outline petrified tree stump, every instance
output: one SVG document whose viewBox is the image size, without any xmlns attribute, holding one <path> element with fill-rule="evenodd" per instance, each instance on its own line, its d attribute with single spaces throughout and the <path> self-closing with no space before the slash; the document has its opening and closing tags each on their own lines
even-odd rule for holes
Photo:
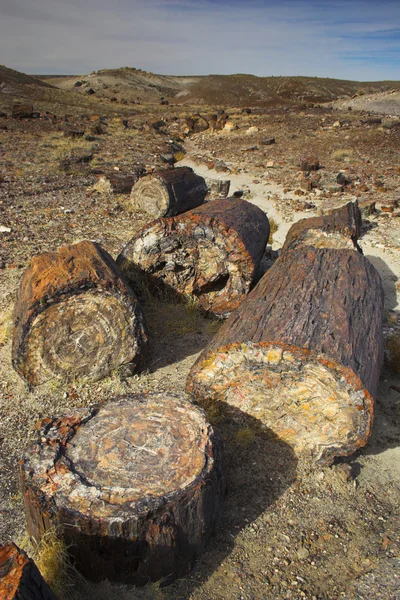
<svg viewBox="0 0 400 600">
<path fill-rule="evenodd" d="M 310 455 L 317 460 L 330 462 L 336 455 L 348 455 L 366 443 L 371 427 L 373 415 L 373 397 L 376 393 L 383 356 L 382 316 L 383 312 L 383 292 L 380 277 L 370 262 L 355 250 L 344 250 L 299 246 L 283 253 L 236 311 L 230 317 L 198 359 L 188 377 L 188 387 L 200 404 L 221 401 L 236 407 L 258 419 L 293 447 L 298 455 Z"/>
<path fill-rule="evenodd" d="M 131 396 L 90 411 L 80 410 L 73 416 L 44 420 L 40 427 L 38 441 L 21 462 L 20 478 L 26 507 L 28 532 L 36 543 L 48 528 L 55 527 L 61 531 L 79 570 L 92 580 L 109 579 L 143 584 L 165 578 L 169 581 L 183 574 L 204 549 L 212 534 L 220 508 L 224 487 L 221 469 L 221 451 L 212 429 L 201 410 L 182 398 L 172 395 L 153 394 L 146 396 Z"/>
<path fill-rule="evenodd" d="M 117 258 L 117 262 L 129 279 L 133 281 L 144 274 L 151 277 L 156 287 L 164 285 L 182 295 L 197 298 L 199 308 L 224 318 L 240 304 L 250 289 L 257 268 L 263 255 L 269 235 L 269 222 L 264 212 L 253 204 L 240 199 L 224 199 L 208 203 L 179 216 L 154 221 L 139 232 L 125 247 Z"/>
<path fill-rule="evenodd" d="M 127 371 L 132 371 L 137 365 L 147 338 L 142 311 L 133 292 L 125 281 L 112 257 L 99 246 L 89 241 L 84 241 L 77 244 L 63 247 L 57 253 L 45 253 L 33 258 L 25 271 L 18 291 L 15 309 L 15 325 L 12 358 L 14 368 L 31 386 L 38 385 L 54 377 L 69 381 L 76 378 L 98 379 L 108 374 L 113 370 L 124 365 Z"/>
<path fill-rule="evenodd" d="M 324 215 L 300 220 L 292 225 L 288 232 L 282 251 L 302 245 L 306 245 L 319 248 L 356 249 L 360 251 L 357 241 L 359 237 L 362 223 L 361 215 L 357 201 L 354 203 L 350 202 L 340 208 L 331 210 L 328 214 Z"/>
<path fill-rule="evenodd" d="M 159 170 L 150 175 L 144 176 L 132 187 L 131 198 L 133 205 L 136 209 L 146 213 L 154 219 L 160 217 L 173 216 L 192 209 L 203 204 L 205 198 L 208 192 L 208 189 L 204 179 L 194 173 L 192 169 L 188 167 L 178 167 L 173 169 Z"/>
<path fill-rule="evenodd" d="M 25 552 L 19 549 L 15 544 L 12 543 L 5 546 L 0 546 L 0 596 L 1 600 L 55 600 L 55 597 L 41 575 L 33 560 L 28 557 Z"/>
</svg>

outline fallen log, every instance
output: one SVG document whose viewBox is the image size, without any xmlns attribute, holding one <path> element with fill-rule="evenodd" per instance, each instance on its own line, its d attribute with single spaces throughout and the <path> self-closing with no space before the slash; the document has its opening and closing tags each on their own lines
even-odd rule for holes
<svg viewBox="0 0 400 600">
<path fill-rule="evenodd" d="M 124 280 L 116 264 L 109 254 L 98 245 L 87 240 L 77 244 L 63 247 L 58 252 L 42 254 L 33 258 L 24 273 L 17 295 L 14 316 L 15 324 L 12 353 L 12 362 L 15 369 L 30 386 L 38 385 L 52 378 L 57 378 L 68 381 L 78 378 L 85 378 L 92 381 L 104 377 L 114 369 L 124 366 L 125 371 L 132 372 L 137 365 L 147 338 L 142 311 L 132 290 Z"/>
<path fill-rule="evenodd" d="M 143 177 L 133 186 L 131 194 L 131 200 L 134 208 L 149 215 L 154 219 L 160 217 L 173 216 L 195 208 L 203 203 L 208 191 L 208 189 L 204 179 L 194 173 L 192 169 L 188 167 L 178 167 L 173 169 L 160 170 Z"/>
<path fill-rule="evenodd" d="M 187 388 L 201 405 L 216 402 L 223 402 L 255 417 L 293 447 L 298 456 L 309 456 L 318 461 L 330 463 L 335 456 L 348 455 L 365 444 L 370 433 L 373 416 L 373 398 L 376 394 L 383 355 L 382 317 L 383 313 L 383 291 L 379 274 L 367 259 L 356 251 L 299 246 L 283 253 L 236 311 L 232 314 L 200 356 L 189 374 Z"/>
<path fill-rule="evenodd" d="M 78 570 L 91 580 L 106 579 L 141 584 L 162 579 L 169 582 L 183 574 L 203 551 L 211 537 L 221 506 L 224 488 L 221 466 L 221 448 L 202 410 L 176 395 L 151 394 L 123 398 L 97 408 L 78 410 L 73 416 L 45 419 L 39 426 L 38 441 L 21 462 L 20 477 L 26 511 L 28 533 L 36 545 L 47 529 L 55 527 L 65 541 Z"/>
<path fill-rule="evenodd" d="M 1 600 L 55 600 L 55 597 L 44 580 L 34 561 L 27 556 L 25 552 L 21 550 L 13 543 L 4 546 L 0 546 L 0 596 Z"/>
<path fill-rule="evenodd" d="M 92 188 L 99 191 L 116 194 L 130 194 L 133 187 L 137 182 L 145 173 L 145 167 L 138 167 L 129 173 L 123 173 L 115 172 L 101 175 L 96 183 Z"/>
<path fill-rule="evenodd" d="M 310 218 L 302 219 L 292 225 L 288 232 L 282 251 L 302 245 L 308 245 L 317 248 L 341 248 L 356 249 L 361 251 L 357 243 L 360 233 L 362 222 L 361 214 L 358 205 L 357 201 L 354 203 L 350 202 L 340 208 L 331 210 L 328 214 Z"/>
<path fill-rule="evenodd" d="M 225 198 L 229 195 L 230 184 L 230 180 L 222 180 L 210 178 L 204 178 L 207 185 L 208 191 L 208 195 L 212 196 L 217 196 Z"/>
<path fill-rule="evenodd" d="M 168 288 L 183 296 L 191 296 L 197 300 L 199 308 L 224 318 L 240 304 L 250 289 L 257 268 L 263 255 L 269 237 L 269 222 L 264 212 L 253 204 L 240 199 L 224 199 L 208 203 L 182 215 L 152 222 L 131 239 L 116 260 L 128 278 L 134 283 L 136 278 L 146 275 L 150 278 L 153 287 L 163 289 Z"/>
</svg>

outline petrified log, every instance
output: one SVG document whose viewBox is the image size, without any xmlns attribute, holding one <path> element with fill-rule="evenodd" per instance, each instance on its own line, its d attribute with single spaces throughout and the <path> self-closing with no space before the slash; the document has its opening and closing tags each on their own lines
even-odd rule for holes
<svg viewBox="0 0 400 600">
<path fill-rule="evenodd" d="M 15 308 L 15 325 L 12 354 L 13 367 L 31 386 L 38 385 L 54 377 L 66 380 L 78 378 L 99 379 L 122 365 L 127 372 L 132 372 L 137 365 L 147 338 L 142 311 L 132 290 L 124 280 L 117 265 L 110 255 L 98 245 L 89 241 L 84 241 L 77 244 L 63 247 L 58 252 L 42 254 L 33 258 L 25 271 L 18 291 Z"/>
<path fill-rule="evenodd" d="M 207 185 L 208 190 L 208 194 L 212 196 L 219 196 L 224 198 L 228 197 L 229 193 L 230 185 L 230 180 L 222 180 L 210 178 L 204 178 Z"/>
<path fill-rule="evenodd" d="M 12 543 L 5 546 L 0 546 L 0 596 L 1 600 L 55 600 L 55 597 L 41 575 L 33 560 L 28 557 L 25 552 L 19 549 L 15 544 Z"/>
<path fill-rule="evenodd" d="M 331 210 L 328 214 L 324 215 L 300 220 L 292 225 L 288 232 L 282 251 L 302 245 L 307 245 L 320 248 L 324 247 L 329 248 L 341 248 L 356 249 L 360 251 L 357 241 L 359 237 L 362 223 L 361 215 L 357 201 L 354 203 L 350 202 L 340 208 Z"/>
<path fill-rule="evenodd" d="M 240 304 L 249 291 L 257 268 L 263 255 L 269 234 L 269 222 L 264 212 L 253 204 L 240 199 L 224 199 L 205 204 L 180 216 L 156 220 L 144 228 L 125 246 L 117 260 L 127 277 L 133 281 L 144 274 L 149 275 L 156 287 L 166 286 L 180 295 L 197 298 L 199 308 L 224 318 Z"/>
<path fill-rule="evenodd" d="M 383 356 L 382 316 L 383 312 L 383 291 L 379 274 L 367 259 L 355 251 L 299 246 L 283 253 L 240 306 L 225 323 L 207 348 L 202 353 L 189 374 L 188 389 L 201 404 L 217 401 L 225 402 L 257 418 L 293 447 L 298 455 L 310 455 L 317 460 L 329 462 L 336 456 L 350 454 L 366 443 L 371 427 L 373 415 L 373 397 L 376 393 Z"/>
<path fill-rule="evenodd" d="M 173 169 L 160 170 L 141 178 L 134 186 L 131 193 L 131 199 L 134 207 L 139 210 L 148 214 L 154 218 L 176 215 L 192 209 L 203 204 L 208 191 L 207 186 L 203 178 L 195 174 L 191 168 L 187 167 L 178 167 Z"/>
<path fill-rule="evenodd" d="M 34 543 L 38 542 L 47 528 L 56 527 L 64 538 L 77 567 L 86 577 L 93 580 L 108 579 L 142 584 L 164 578 L 171 581 L 185 572 L 204 549 L 212 534 L 220 509 L 224 488 L 221 466 L 221 449 L 202 411 L 186 400 L 174 395 L 152 394 L 137 396 L 130 396 L 97 408 L 79 410 L 72 416 L 44 420 L 39 427 L 38 441 L 21 462 L 20 477 L 26 509 L 28 531 Z"/>
</svg>

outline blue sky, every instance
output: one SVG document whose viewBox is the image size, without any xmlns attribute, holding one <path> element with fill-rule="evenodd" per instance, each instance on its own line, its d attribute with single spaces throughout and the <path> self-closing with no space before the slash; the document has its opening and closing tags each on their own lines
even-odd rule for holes
<svg viewBox="0 0 400 600">
<path fill-rule="evenodd" d="M 328 1 L 284 0 L 277 2 L 265 0 L 50 0 L 0 0 L 0 64 L 29 73 L 59 73 L 84 74 L 98 69 L 130 66 L 164 74 L 252 73 L 259 76 L 280 75 L 302 75 L 364 80 L 400 79 L 400 1 L 334 0 Z"/>
</svg>

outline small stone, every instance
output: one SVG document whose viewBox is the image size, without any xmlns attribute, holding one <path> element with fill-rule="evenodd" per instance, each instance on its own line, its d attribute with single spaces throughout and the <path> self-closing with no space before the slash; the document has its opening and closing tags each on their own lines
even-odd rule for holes
<svg viewBox="0 0 400 600">
<path fill-rule="evenodd" d="M 275 162 L 271 160 L 272 161 L 268 161 L 266 165 L 267 168 L 273 168 L 275 166 Z"/>
<path fill-rule="evenodd" d="M 272 138 L 265 138 L 259 142 L 263 145 L 270 145 L 275 144 L 275 138 L 271 137 Z"/>
<path fill-rule="evenodd" d="M 254 126 L 250 126 L 246 131 L 246 135 L 252 135 L 258 133 L 259 131 L 258 127 Z"/>
<path fill-rule="evenodd" d="M 0 233 L 8 233 L 12 231 L 12 229 L 8 227 L 0 225 Z"/>
</svg>

